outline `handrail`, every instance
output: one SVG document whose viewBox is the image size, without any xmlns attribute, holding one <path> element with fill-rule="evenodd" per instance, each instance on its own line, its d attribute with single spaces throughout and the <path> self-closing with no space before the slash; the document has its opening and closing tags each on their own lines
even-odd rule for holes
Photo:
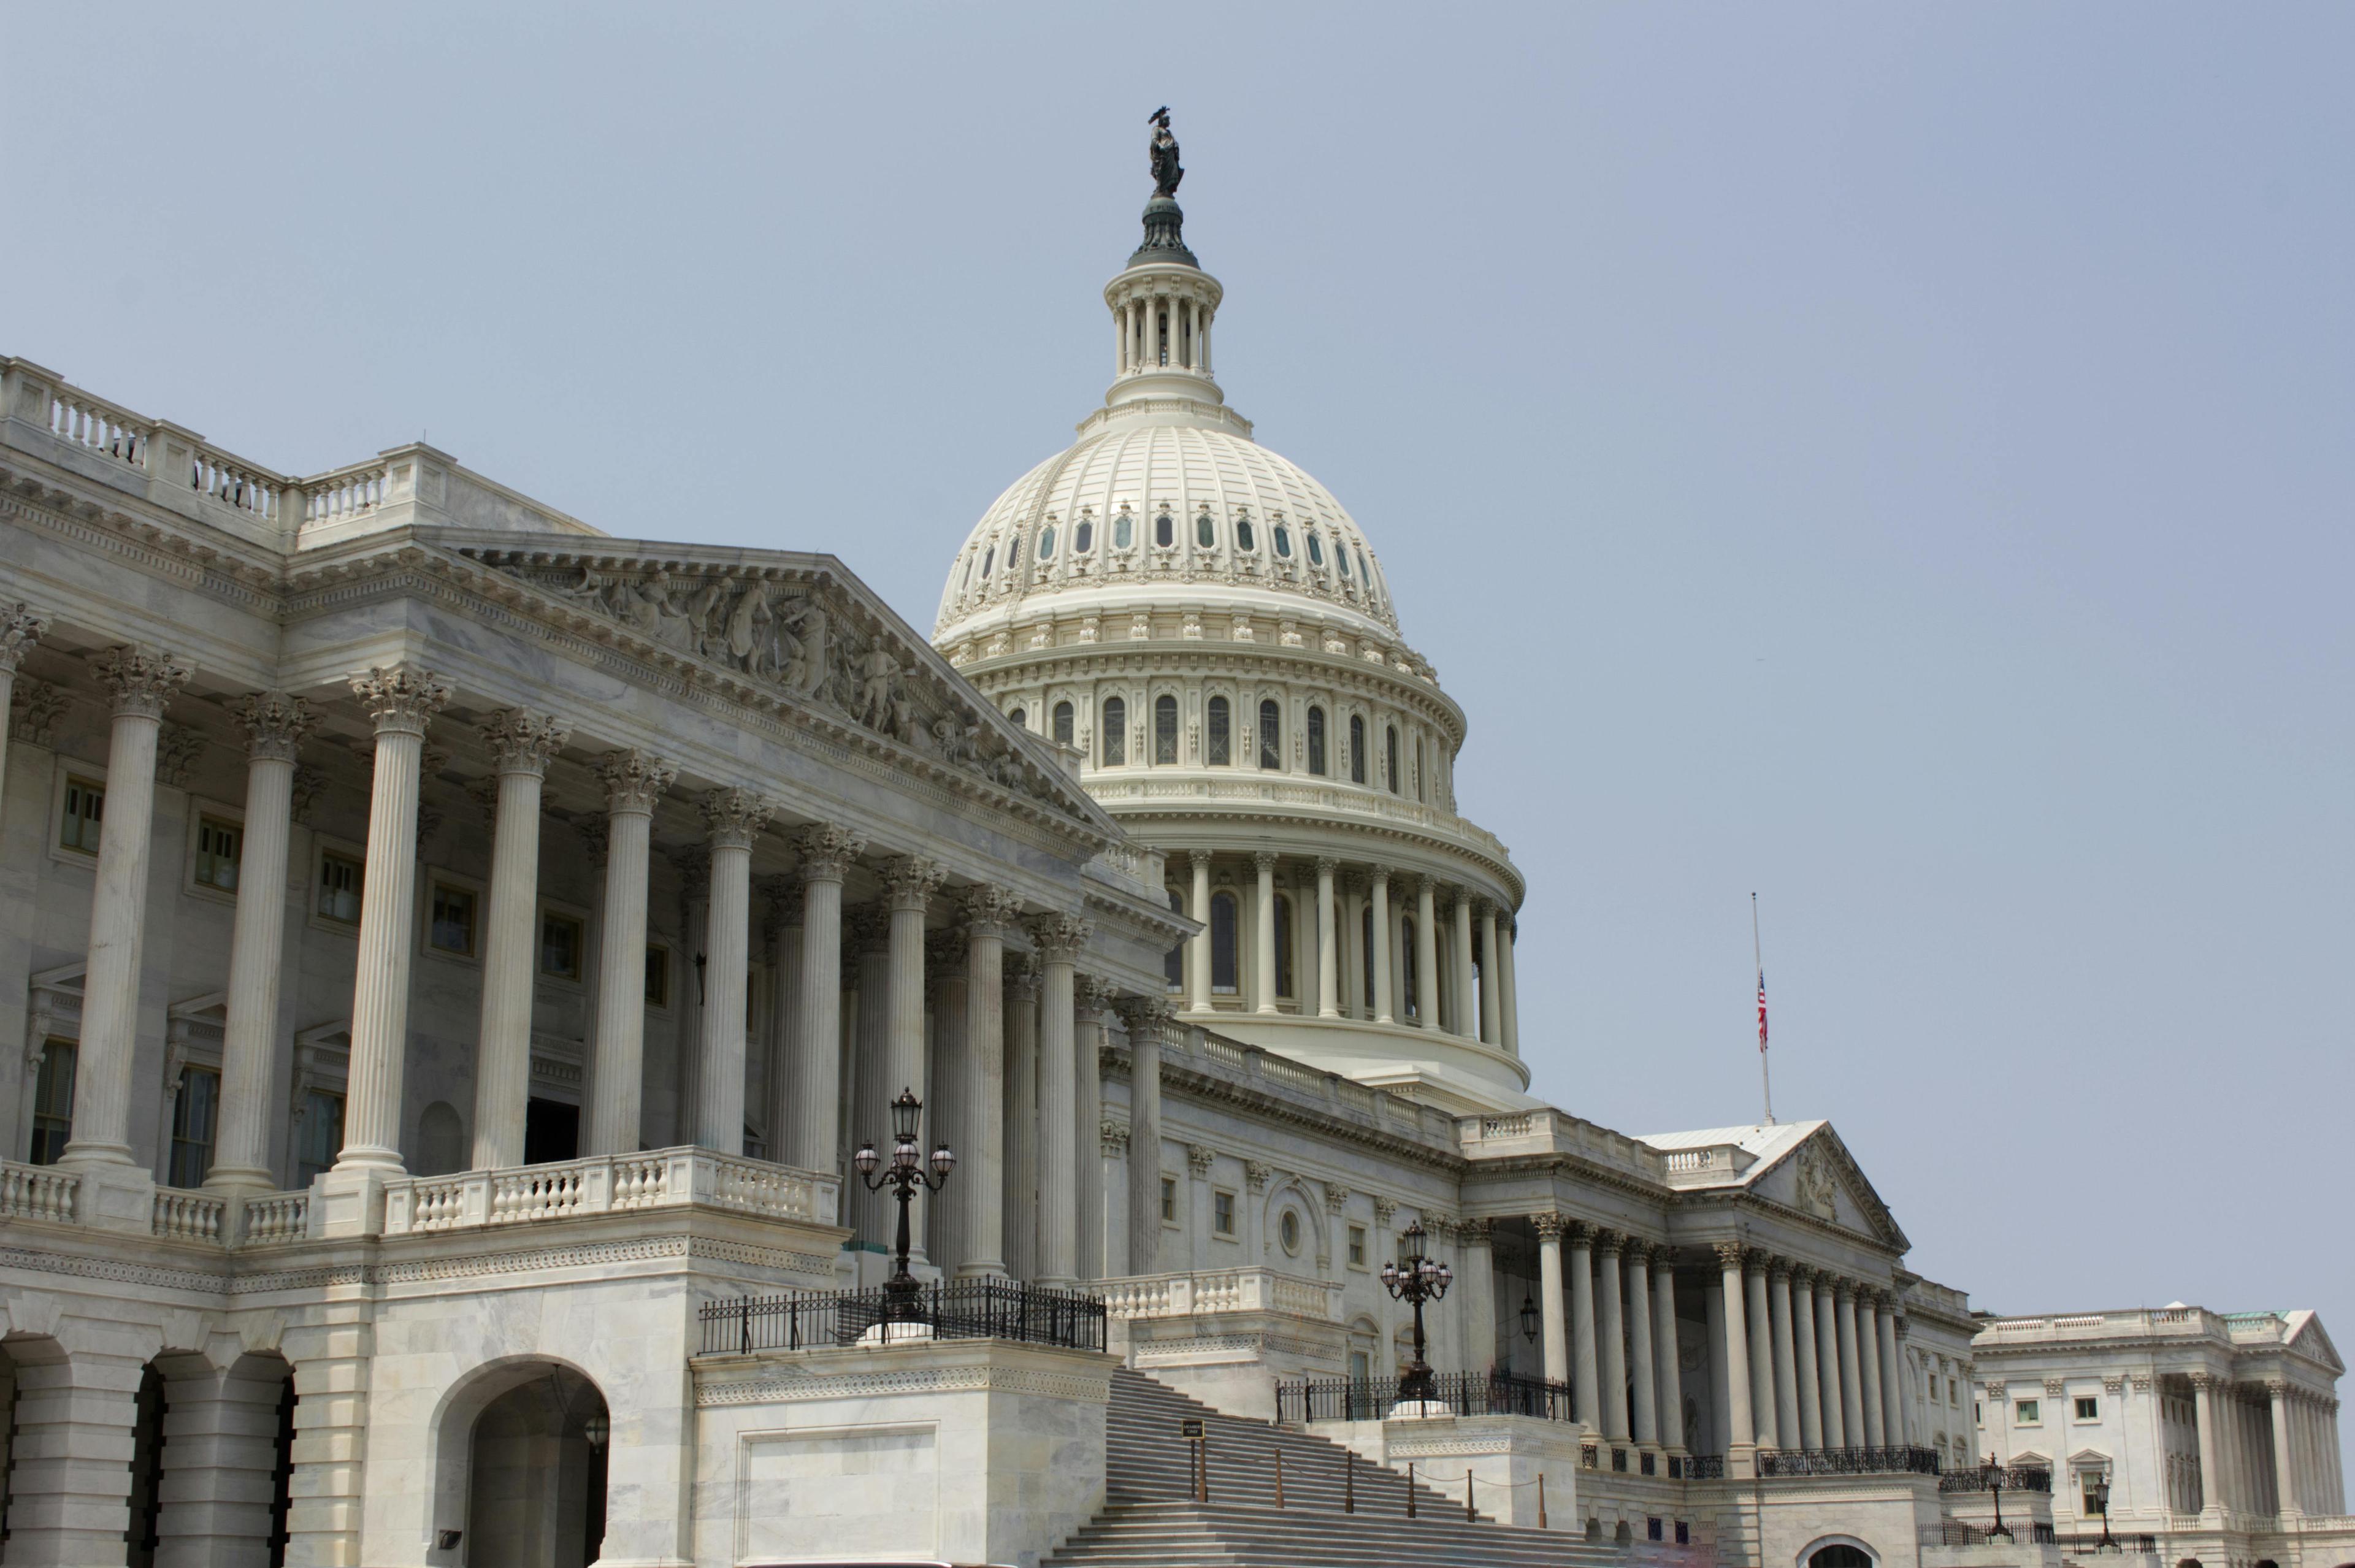
<svg viewBox="0 0 2355 1568">
<path fill-rule="evenodd" d="M 798 1292 L 707 1303 L 698 1309 L 703 1354 L 741 1354 L 857 1344 L 880 1329 L 890 1339 L 897 1325 L 922 1325 L 925 1339 L 988 1339 L 1101 1351 L 1107 1346 L 1104 1303 L 1095 1296 L 986 1278 L 928 1285 L 916 1299 L 914 1316 L 908 1316 L 907 1304 L 882 1288 L 832 1292 Z"/>
</svg>

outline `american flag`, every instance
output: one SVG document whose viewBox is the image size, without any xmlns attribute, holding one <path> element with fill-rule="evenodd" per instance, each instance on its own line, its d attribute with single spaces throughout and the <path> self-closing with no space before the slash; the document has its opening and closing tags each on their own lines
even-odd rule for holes
<svg viewBox="0 0 2355 1568">
<path fill-rule="evenodd" d="M 1765 984 L 1762 966 L 1758 972 L 1757 1000 L 1757 1012 L 1759 1050 L 1763 1055 L 1768 1050 L 1768 1024 Z"/>
</svg>

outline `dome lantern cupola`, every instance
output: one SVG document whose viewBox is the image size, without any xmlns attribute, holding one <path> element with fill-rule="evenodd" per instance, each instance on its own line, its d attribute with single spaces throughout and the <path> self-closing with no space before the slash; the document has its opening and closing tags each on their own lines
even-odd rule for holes
<svg viewBox="0 0 2355 1568">
<path fill-rule="evenodd" d="M 1156 189 L 1143 213 L 1144 240 L 1103 292 L 1115 328 L 1115 375 L 1098 421 L 1143 419 L 1158 423 L 1194 423 L 1248 431 L 1249 423 L 1224 408 L 1223 393 L 1212 377 L 1210 330 L 1223 291 L 1217 280 L 1203 271 L 1182 236 L 1183 213 L 1173 195 L 1183 174 L 1165 109 L 1153 117 L 1156 129 L 1150 149 Z"/>
</svg>

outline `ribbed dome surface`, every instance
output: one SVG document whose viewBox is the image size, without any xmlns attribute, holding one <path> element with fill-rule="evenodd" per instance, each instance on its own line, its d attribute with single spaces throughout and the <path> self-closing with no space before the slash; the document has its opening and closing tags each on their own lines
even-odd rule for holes
<svg viewBox="0 0 2355 1568">
<path fill-rule="evenodd" d="M 1139 421 L 1103 428 L 1023 475 L 986 511 L 951 568 L 935 633 L 941 638 L 976 617 L 999 618 L 1025 600 L 1051 596 L 1060 611 L 1078 593 L 1130 603 L 1145 589 L 1216 603 L 1296 599 L 1301 613 L 1396 634 L 1397 623 L 1380 569 L 1359 528 L 1328 490 L 1297 466 L 1238 432 L 1195 423 Z"/>
</svg>

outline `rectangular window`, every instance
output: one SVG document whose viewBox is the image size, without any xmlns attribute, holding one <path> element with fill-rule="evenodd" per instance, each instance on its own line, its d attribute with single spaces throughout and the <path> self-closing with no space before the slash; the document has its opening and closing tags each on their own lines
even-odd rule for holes
<svg viewBox="0 0 2355 1568">
<path fill-rule="evenodd" d="M 670 975 L 670 955 L 667 947 L 660 944 L 648 944 L 645 955 L 645 1001 L 649 1008 L 667 1008 Z"/>
<path fill-rule="evenodd" d="M 37 1082 L 29 1162 L 37 1166 L 55 1164 L 70 1138 L 73 1096 L 78 1054 L 74 1042 L 50 1039 L 43 1048 Z"/>
<path fill-rule="evenodd" d="M 166 1184 L 181 1189 L 201 1187 L 210 1170 L 217 1132 L 220 1080 L 218 1073 L 207 1068 L 185 1067 L 174 1104 L 171 1147 Z"/>
<path fill-rule="evenodd" d="M 1160 1198 L 1160 1211 L 1163 1222 L 1173 1224 L 1177 1222 L 1177 1184 L 1174 1179 L 1165 1177 L 1161 1179 Z"/>
<path fill-rule="evenodd" d="M 1275 986 L 1277 997 L 1288 999 L 1295 997 L 1293 942 L 1293 905 L 1290 897 L 1278 897 L 1274 901 L 1273 920 L 1274 923 Z"/>
<path fill-rule="evenodd" d="M 2103 1511 L 2096 1495 L 2097 1485 L 2104 1479 L 2105 1472 L 2098 1470 L 2087 1470 L 2080 1473 L 2083 1505 L 2083 1512 L 2088 1515 L 2097 1514 Z"/>
<path fill-rule="evenodd" d="M 2075 1419 L 2082 1422 L 2092 1422 L 2099 1419 L 2098 1401 L 2093 1397 L 2077 1397 L 2074 1402 Z"/>
<path fill-rule="evenodd" d="M 585 942 L 585 929 L 582 922 L 577 918 L 551 912 L 542 912 L 540 971 L 543 975 L 574 980 L 581 978 Z"/>
<path fill-rule="evenodd" d="M 1367 1263 L 1367 1232 L 1364 1227 L 1352 1225 L 1348 1230 L 1347 1260 L 1350 1266 L 1363 1268 Z"/>
<path fill-rule="evenodd" d="M 236 891 L 241 851 L 241 827 L 209 816 L 198 818 L 194 880 L 200 885 L 232 892 Z"/>
<path fill-rule="evenodd" d="M 1280 722 L 1280 709 L 1273 700 L 1263 700 L 1259 709 L 1259 767 L 1263 770 L 1278 770 L 1282 768 Z"/>
<path fill-rule="evenodd" d="M 321 856 L 317 912 L 321 918 L 355 926 L 359 921 L 364 871 L 359 860 L 329 850 Z"/>
<path fill-rule="evenodd" d="M 437 880 L 432 885 L 429 909 L 428 940 L 431 946 L 438 951 L 468 958 L 475 955 L 477 899 L 474 891 Z"/>
<path fill-rule="evenodd" d="M 1327 743 L 1325 710 L 1320 707 L 1311 707 L 1307 713 L 1306 734 L 1308 770 L 1313 774 L 1321 776 L 1327 773 Z"/>
<path fill-rule="evenodd" d="M 341 1094 L 314 1090 L 305 1093 L 297 1154 L 296 1186 L 305 1187 L 333 1166 L 342 1147 L 345 1099 Z"/>
<path fill-rule="evenodd" d="M 1948 1403 L 1959 1406 L 1959 1379 L 1948 1378 Z"/>
<path fill-rule="evenodd" d="M 2035 1425 L 2041 1423 L 2040 1403 L 2035 1400 L 2020 1400 L 2016 1403 L 2016 1424 L 2021 1425 Z"/>
<path fill-rule="evenodd" d="M 69 777 L 61 816 L 59 842 L 61 848 L 95 855 L 100 849 L 105 787 L 83 778 Z"/>
<path fill-rule="evenodd" d="M 1235 1233 L 1235 1198 L 1231 1192 L 1218 1191 L 1213 1193 L 1213 1231 L 1216 1235 L 1231 1238 Z"/>
</svg>

